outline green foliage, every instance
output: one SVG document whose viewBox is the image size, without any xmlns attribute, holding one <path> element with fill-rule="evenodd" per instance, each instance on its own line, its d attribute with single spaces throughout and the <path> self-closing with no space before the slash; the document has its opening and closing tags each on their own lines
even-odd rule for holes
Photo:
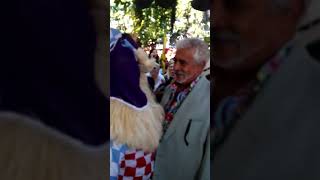
<svg viewBox="0 0 320 180">
<path fill-rule="evenodd" d="M 156 3 L 159 3 L 160 1 L 153 1 L 150 6 L 150 7 L 142 9 L 135 6 L 135 0 L 111 0 L 111 27 L 117 28 L 124 32 L 130 33 L 134 33 L 138 34 L 142 44 L 145 45 L 149 44 L 153 42 L 154 43 L 160 39 L 162 39 L 165 34 L 170 34 L 171 36 L 170 42 L 174 42 L 179 36 L 187 36 L 190 30 L 194 31 L 193 36 L 201 36 L 203 37 L 208 36 L 208 32 L 205 33 L 203 30 L 204 25 L 208 25 L 210 22 L 202 22 L 203 18 L 203 13 L 195 10 L 191 8 L 191 4 L 190 0 L 180 0 L 176 3 L 171 3 L 177 0 L 161 0 L 161 2 L 161 4 L 170 3 L 171 8 L 165 8 L 161 7 Z"/>
</svg>

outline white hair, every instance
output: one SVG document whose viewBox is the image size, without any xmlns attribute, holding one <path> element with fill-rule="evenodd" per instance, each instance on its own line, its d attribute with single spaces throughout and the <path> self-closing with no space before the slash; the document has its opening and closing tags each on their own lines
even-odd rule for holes
<svg viewBox="0 0 320 180">
<path fill-rule="evenodd" d="M 178 49 L 191 48 L 195 48 L 195 52 L 193 56 L 194 60 L 198 63 L 203 63 L 201 62 L 207 63 L 210 57 L 209 49 L 207 43 L 197 38 L 187 38 L 185 39 L 184 39 L 177 41 L 176 45 L 177 51 Z"/>
</svg>

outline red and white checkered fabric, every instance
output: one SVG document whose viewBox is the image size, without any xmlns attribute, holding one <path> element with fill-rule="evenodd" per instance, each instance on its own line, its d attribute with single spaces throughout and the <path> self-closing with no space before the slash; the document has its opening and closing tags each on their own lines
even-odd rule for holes
<svg viewBox="0 0 320 180">
<path fill-rule="evenodd" d="M 142 151 L 138 150 L 127 150 L 125 154 L 123 159 L 121 160 L 119 173 L 118 180 L 149 180 L 152 176 L 154 164 L 155 154 L 153 153 L 146 153 Z"/>
</svg>

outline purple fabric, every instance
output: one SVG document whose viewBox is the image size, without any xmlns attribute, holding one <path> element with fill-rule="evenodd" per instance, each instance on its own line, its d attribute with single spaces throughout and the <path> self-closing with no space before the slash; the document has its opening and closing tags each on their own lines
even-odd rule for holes
<svg viewBox="0 0 320 180">
<path fill-rule="evenodd" d="M 140 71 L 137 63 L 135 57 L 133 50 L 122 45 L 125 39 L 131 43 L 135 47 L 137 47 L 132 40 L 128 37 L 124 37 L 119 40 L 113 50 L 110 54 L 110 93 L 111 97 L 119 98 L 127 103 L 139 108 L 144 107 L 147 103 L 147 99 L 145 95 L 141 89 L 139 85 Z"/>
</svg>

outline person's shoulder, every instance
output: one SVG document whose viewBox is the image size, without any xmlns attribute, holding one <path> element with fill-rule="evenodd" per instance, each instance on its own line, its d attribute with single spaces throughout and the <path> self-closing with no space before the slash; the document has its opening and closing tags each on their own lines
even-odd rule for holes
<svg viewBox="0 0 320 180">
<path fill-rule="evenodd" d="M 164 79 L 164 75 L 163 74 L 159 72 L 158 77 L 159 75 L 159 77 Z"/>
<path fill-rule="evenodd" d="M 165 77 L 163 75 L 159 73 L 159 75 L 158 75 L 161 81 L 165 81 Z"/>
<path fill-rule="evenodd" d="M 202 74 L 201 77 L 198 82 L 197 85 L 202 86 L 210 86 L 210 74 Z"/>
</svg>

